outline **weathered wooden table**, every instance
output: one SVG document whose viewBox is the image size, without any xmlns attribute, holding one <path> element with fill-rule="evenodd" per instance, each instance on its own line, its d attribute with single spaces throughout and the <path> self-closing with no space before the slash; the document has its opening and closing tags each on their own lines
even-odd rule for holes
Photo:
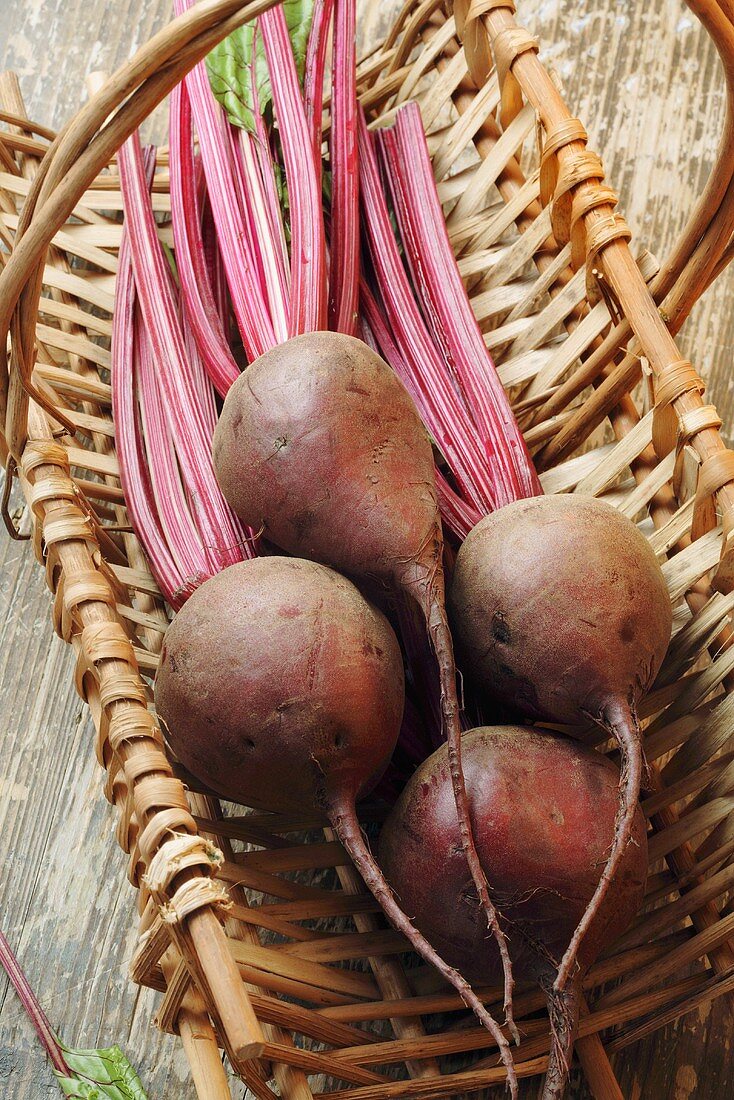
<svg viewBox="0 0 734 1100">
<path fill-rule="evenodd" d="M 72 686 L 72 652 L 51 633 L 49 595 L 29 547 L 0 535 L 0 924 L 19 955 L 55 1027 L 68 1043 L 84 1047 L 120 1042 L 139 1068 L 151 1100 L 189 1100 L 193 1097 L 179 1045 L 152 1028 L 155 995 L 130 985 L 126 973 L 133 942 L 133 893 L 125 879 L 123 854 L 115 847 L 113 812 L 102 797 L 102 780 L 92 752 L 92 727 Z M 544 56 L 556 66 L 570 102 L 591 131 L 592 146 L 602 153 L 609 177 L 622 192 L 622 207 L 636 235 L 661 258 L 668 251 L 706 177 L 717 144 L 724 113 L 723 89 L 714 48 L 680 0 L 517 0 L 521 17 L 545 42 Z M 18 71 L 30 116 L 54 127 L 64 122 L 81 102 L 86 74 L 94 69 L 112 70 L 169 17 L 170 0 L 0 0 L 0 66 Z M 710 1100 L 732 1094 L 734 1063 L 730 1050 L 734 1029 L 727 1006 L 720 1002 L 695 1013 L 616 1056 L 615 1063 L 626 1095 L 634 1100 Z M 734 274 L 729 272 L 697 307 L 683 332 L 682 346 L 709 383 L 709 393 L 733 431 Z M 0 977 L 0 1095 L 10 1100 L 39 1100 L 59 1093 L 17 1001 Z M 362 36 L 373 40 L 399 6 L 399 0 L 361 0 Z M 576 1100 L 589 1094 L 577 1079 L 572 1092 Z M 240 1084 L 232 1095 L 246 1095 Z"/>
</svg>

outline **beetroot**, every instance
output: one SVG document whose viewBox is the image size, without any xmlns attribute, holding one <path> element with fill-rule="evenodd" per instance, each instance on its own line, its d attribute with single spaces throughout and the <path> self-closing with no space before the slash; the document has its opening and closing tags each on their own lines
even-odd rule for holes
<svg viewBox="0 0 734 1100">
<path fill-rule="evenodd" d="M 155 687 L 155 704 L 175 753 L 192 773 L 220 795 L 259 808 L 302 811 L 316 806 L 324 812 L 366 883 L 395 927 L 404 934 L 412 946 L 452 984 L 498 1041 L 514 1088 L 514 1072 L 507 1042 L 498 1027 L 461 975 L 446 965 L 397 904 L 364 839 L 356 816 L 355 801 L 374 786 L 390 760 L 400 729 L 404 698 L 403 666 L 399 644 L 386 618 L 366 601 L 352 583 L 324 566 L 294 558 L 263 557 L 229 567 L 197 588 L 167 630 Z"/>
<path fill-rule="evenodd" d="M 505 963 L 505 1011 L 512 1031 L 512 979 L 507 949 L 473 844 L 460 760 L 460 723 L 452 642 L 444 607 L 443 538 L 437 500 L 431 444 L 410 396 L 389 366 L 363 342 L 342 334 L 320 332 L 294 338 L 265 353 L 250 366 L 229 390 L 214 438 L 214 466 L 223 494 L 241 520 L 290 553 L 325 563 L 350 574 L 374 576 L 413 596 L 422 610 L 439 666 L 443 723 L 448 743 L 462 842 L 489 924 L 498 941 Z"/>
<path fill-rule="evenodd" d="M 596 914 L 579 949 L 577 970 L 565 991 L 554 991 L 557 966 L 597 888 L 599 867 L 604 862 L 616 813 L 618 771 L 607 758 L 567 738 L 534 728 L 512 726 L 471 730 L 463 737 L 463 761 L 478 853 L 506 923 L 515 977 L 539 983 L 547 995 L 553 1036 L 544 1100 L 563 1095 L 577 1019 L 582 976 L 597 956 L 625 930 L 643 899 L 647 865 L 645 821 L 639 806 L 632 817 L 630 843 L 625 845 L 607 904 Z M 486 942 L 486 930 L 480 916 L 472 881 L 460 847 L 446 750 L 442 747 L 418 769 L 385 823 L 380 837 L 379 856 L 385 875 L 404 908 L 424 935 L 474 983 L 492 984 L 502 973 L 498 951 Z"/>
<path fill-rule="evenodd" d="M 563 495 L 533 498 L 508 505 L 478 523 L 459 550 L 449 598 L 449 613 L 461 660 L 481 687 L 527 717 L 572 725 L 594 720 L 619 742 L 622 763 L 618 812 L 613 829 L 614 841 L 598 885 L 559 966 L 556 989 L 564 989 L 582 941 L 599 910 L 623 858 L 632 833 L 644 767 L 636 705 L 654 679 L 666 653 L 672 626 L 671 608 L 664 577 L 652 549 L 633 523 L 612 507 L 593 498 Z"/>
</svg>

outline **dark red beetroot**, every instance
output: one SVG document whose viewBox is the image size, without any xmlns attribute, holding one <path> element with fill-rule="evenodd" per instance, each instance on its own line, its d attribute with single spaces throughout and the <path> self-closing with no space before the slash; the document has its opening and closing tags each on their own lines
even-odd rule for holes
<svg viewBox="0 0 734 1100">
<path fill-rule="evenodd" d="M 616 813 L 619 772 L 607 758 L 564 737 L 525 726 L 472 729 L 463 737 L 463 763 L 478 853 L 504 916 L 516 979 L 539 982 L 547 995 L 554 1038 L 544 1094 L 545 1100 L 563 1095 L 578 1014 L 582 976 L 598 955 L 624 931 L 642 902 L 647 866 L 645 818 L 637 807 L 632 821 L 631 842 L 625 846 L 608 904 L 596 915 L 578 952 L 578 970 L 564 993 L 553 992 L 556 969 L 597 887 L 599 868 L 606 858 Z M 503 974 L 494 945 L 488 946 L 468 868 L 460 847 L 446 752 L 442 747 L 418 769 L 385 823 L 380 837 L 379 856 L 384 873 L 404 908 L 445 958 L 475 983 L 492 984 Z"/>
<path fill-rule="evenodd" d="M 502 1045 L 502 1055 L 513 1080 L 512 1060 L 502 1033 L 462 977 L 448 966 L 418 932 L 396 903 L 364 839 L 355 813 L 355 801 L 374 787 L 394 751 L 402 719 L 404 696 L 402 656 L 396 637 L 384 616 L 367 602 L 351 582 L 324 566 L 294 558 L 264 557 L 231 566 L 197 588 L 167 630 L 155 687 L 155 704 L 174 751 L 191 772 L 223 797 L 268 810 L 322 809 L 389 919 L 423 957 L 443 974 Z"/>
<path fill-rule="evenodd" d="M 575 956 L 624 856 L 633 826 L 644 766 L 636 706 L 658 672 L 669 644 L 672 622 L 670 602 L 663 574 L 650 546 L 634 524 L 609 505 L 589 497 L 563 495 L 533 498 L 514 503 L 483 519 L 468 535 L 458 554 L 449 597 L 449 613 L 461 660 L 480 686 L 528 717 L 572 725 L 594 720 L 619 742 L 622 762 L 618 814 L 614 824 L 614 843 L 595 892 L 559 967 L 556 988 L 562 991 L 573 967 Z"/>
<path fill-rule="evenodd" d="M 323 562 L 347 573 L 378 577 L 415 598 L 423 612 L 439 665 L 443 720 L 449 748 L 462 840 L 482 903 L 505 960 L 505 1010 L 512 1030 L 511 1002 L 512 982 L 508 953 L 472 841 L 460 760 L 460 725 L 452 642 L 446 617 L 442 560 L 443 538 L 435 485 L 433 451 L 412 399 L 390 367 L 363 342 L 339 333 L 319 332 L 294 338 L 258 358 L 230 388 L 214 437 L 214 466 L 223 493 L 238 517 L 288 552 Z"/>
</svg>

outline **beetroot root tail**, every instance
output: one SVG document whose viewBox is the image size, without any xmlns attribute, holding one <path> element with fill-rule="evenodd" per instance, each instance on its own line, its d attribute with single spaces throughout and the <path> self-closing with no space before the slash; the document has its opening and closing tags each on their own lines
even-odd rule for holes
<svg viewBox="0 0 734 1100">
<path fill-rule="evenodd" d="M 616 739 L 621 755 L 621 771 L 619 787 L 619 800 L 612 848 L 598 884 L 574 933 L 559 966 L 554 988 L 559 993 L 565 989 L 577 958 L 579 949 L 588 930 L 600 911 L 631 838 L 645 766 L 639 727 L 635 716 L 628 702 L 615 701 L 607 707 L 598 722 Z"/>
<path fill-rule="evenodd" d="M 334 801 L 328 812 L 331 824 L 368 888 L 395 929 L 403 934 L 417 953 L 440 973 L 442 977 L 454 987 L 464 1002 L 494 1038 L 507 1073 L 507 1083 L 513 1100 L 518 1097 L 518 1084 L 510 1046 L 500 1027 L 476 995 L 469 984 L 456 969 L 448 965 L 413 924 L 398 904 L 389 885 L 371 853 L 359 825 L 354 804 L 343 799 Z"/>
<path fill-rule="evenodd" d="M 577 978 L 561 992 L 550 990 L 546 991 L 551 1032 L 551 1042 L 548 1066 L 539 1095 L 539 1100 L 561 1100 L 566 1090 L 573 1051 L 573 1046 L 578 1023 L 580 1004 L 580 984 Z"/>
<path fill-rule="evenodd" d="M 441 696 L 441 711 L 458 818 L 462 848 L 490 930 L 499 950 L 503 970 L 505 1023 L 515 1043 L 519 1045 L 520 1037 L 514 1019 L 513 1005 L 514 981 L 507 939 L 500 923 L 499 914 L 490 897 L 488 885 L 476 848 L 461 758 L 461 726 L 456 684 L 456 671 L 452 640 L 445 608 L 445 596 L 442 560 L 442 538 L 439 528 L 434 545 L 426 547 L 425 562 L 417 561 L 402 574 L 401 584 L 417 601 L 423 613 L 438 665 Z"/>
<path fill-rule="evenodd" d="M 448 701 L 442 689 L 442 711 L 447 730 L 447 751 L 458 816 L 462 845 L 476 890 L 485 913 L 488 925 L 498 947 L 502 963 L 504 983 L 504 1000 L 503 1007 L 507 1026 L 515 1042 L 519 1045 L 520 1037 L 514 1021 L 513 1005 L 514 981 L 506 936 L 500 924 L 498 912 L 489 895 L 488 885 L 475 844 L 461 759 L 461 737 L 454 689 L 454 701 Z"/>
</svg>

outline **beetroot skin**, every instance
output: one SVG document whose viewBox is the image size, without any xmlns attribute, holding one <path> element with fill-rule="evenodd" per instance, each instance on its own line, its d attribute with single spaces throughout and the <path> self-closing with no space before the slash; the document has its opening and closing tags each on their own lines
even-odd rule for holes
<svg viewBox="0 0 734 1100">
<path fill-rule="evenodd" d="M 529 727 L 510 726 L 473 729 L 463 737 L 463 761 L 477 849 L 507 929 L 515 978 L 540 983 L 547 994 L 556 1040 L 546 1086 L 546 1098 L 562 1095 L 578 1010 L 579 983 L 590 964 L 626 930 L 643 899 L 647 868 L 646 827 L 640 808 L 635 812 L 630 843 L 626 845 L 607 903 L 593 921 L 578 952 L 578 965 L 569 989 L 558 995 L 553 992 L 556 969 L 598 885 L 599 869 L 606 861 L 617 808 L 618 771 L 607 758 L 567 738 Z M 503 975 L 497 948 L 489 942 L 460 844 L 446 753 L 442 747 L 417 770 L 382 828 L 379 849 L 380 865 L 403 907 L 444 957 L 475 983 L 494 984 Z"/>
<path fill-rule="evenodd" d="M 616 812 L 618 770 L 605 756 L 562 736 L 532 727 L 478 727 L 463 737 L 465 775 L 479 854 L 508 925 L 525 926 L 558 963 L 598 883 L 599 868 L 605 859 Z M 443 746 L 419 767 L 396 804 L 381 832 L 379 854 L 385 875 L 420 929 L 473 981 L 485 984 L 497 981 L 502 973 L 496 948 L 487 944 L 486 929 L 473 897 L 471 880 L 460 848 L 446 756 Z M 623 933 L 642 901 L 647 868 L 646 828 L 642 811 L 637 809 L 632 840 L 615 884 L 615 902 L 596 920 L 579 953 L 579 965 L 585 971 L 603 947 Z M 514 971 L 523 980 L 535 979 L 542 967 L 537 955 L 514 933 L 511 937 Z"/>
<path fill-rule="evenodd" d="M 394 581 L 409 567 L 426 538 L 436 537 L 437 505 L 430 441 L 406 389 L 386 364 L 361 341 L 341 334 L 322 332 L 297 337 L 272 349 L 249 366 L 229 390 L 214 436 L 213 452 L 216 475 L 223 493 L 238 516 L 284 550 L 356 575 L 372 574 Z"/>
<path fill-rule="evenodd" d="M 222 796 L 271 810 L 290 810 L 329 803 L 332 789 L 357 800 L 380 778 L 394 750 L 402 718 L 404 691 L 402 658 L 395 634 L 383 615 L 366 602 L 352 583 L 324 566 L 289 558 L 265 557 L 230 566 L 196 590 L 167 630 L 155 687 L 155 704 L 177 755 L 191 772 Z"/>
<path fill-rule="evenodd" d="M 671 606 L 663 574 L 648 542 L 632 523 L 616 509 L 591 497 L 556 495 L 518 501 L 481 520 L 469 534 L 458 555 L 449 597 L 450 619 L 463 665 L 487 690 L 528 717 L 573 725 L 592 718 L 611 723 L 617 710 L 636 703 L 651 684 L 665 656 L 672 627 Z"/>
</svg>

